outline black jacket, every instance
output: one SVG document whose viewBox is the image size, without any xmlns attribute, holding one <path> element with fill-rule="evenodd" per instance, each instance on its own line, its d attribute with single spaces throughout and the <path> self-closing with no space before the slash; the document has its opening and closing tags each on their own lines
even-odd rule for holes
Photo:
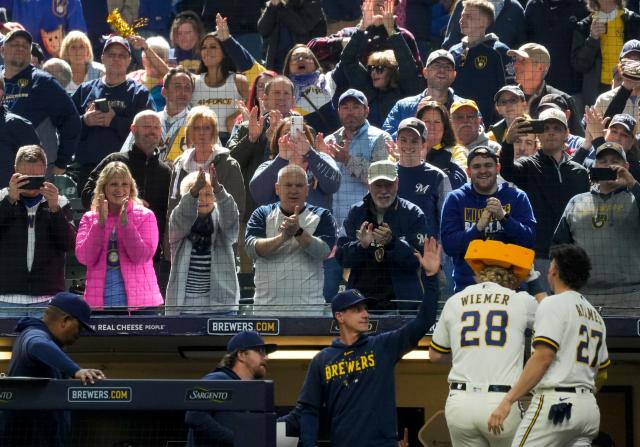
<svg viewBox="0 0 640 447">
<path fill-rule="evenodd" d="M 82 192 L 82 202 L 85 209 L 90 209 L 97 180 L 101 172 L 108 163 L 118 161 L 125 163 L 129 168 L 137 186 L 139 198 L 145 200 L 156 216 L 161 240 L 166 227 L 167 208 L 171 170 L 168 165 L 159 159 L 159 153 L 157 149 L 149 159 L 134 143 L 130 151 L 113 153 L 104 158 L 91 173 Z"/>
<path fill-rule="evenodd" d="M 31 122 L 24 118 L 8 111 L 6 105 L 0 105 L 0 187 L 6 187 L 14 171 L 13 167 L 16 153 L 21 146 L 28 145 L 40 145 L 40 140 L 33 127 Z"/>
<path fill-rule="evenodd" d="M 571 58 L 571 63 L 576 71 L 583 73 L 582 91 L 584 104 L 593 104 L 597 97 L 600 86 L 600 79 L 602 59 L 600 48 L 600 41 L 589 37 L 591 25 L 593 20 L 591 15 L 577 23 L 573 35 Z M 640 38 L 640 16 L 635 12 L 625 9 L 622 18 L 624 25 L 624 42 L 634 39 Z"/>
<path fill-rule="evenodd" d="M 527 36 L 527 41 L 541 44 L 549 51 L 551 58 L 551 63 L 546 79 L 549 83 L 572 95 L 580 92 L 581 88 L 582 76 L 572 66 L 570 62 L 573 32 L 577 23 L 589 14 L 585 0 L 532 0 L 527 3 L 525 10 L 525 17 Z"/>
<path fill-rule="evenodd" d="M 572 197 L 580 193 L 589 191 L 590 185 L 588 171 L 581 165 L 572 161 L 565 154 L 559 164 L 552 158 L 546 155 L 540 150 L 534 155 L 514 161 L 514 149 L 512 145 L 504 141 L 500 156 L 501 174 L 505 180 L 512 182 L 527 193 L 532 206 L 537 223 L 535 249 L 537 257 L 547 257 L 552 237 L 567 204 Z"/>
<path fill-rule="evenodd" d="M 537 109 L 541 99 L 548 94 L 556 94 L 562 96 L 568 104 L 571 111 L 571 117 L 569 121 L 569 129 L 571 134 L 575 135 L 584 136 L 584 130 L 580 121 L 580 117 L 576 112 L 575 102 L 572 97 L 565 92 L 551 86 L 544 81 L 539 93 L 539 94 L 532 95 L 528 100 L 528 110 L 530 115 L 535 118 L 538 116 Z"/>
<path fill-rule="evenodd" d="M 72 211 L 65 197 L 60 197 L 59 204 L 61 208 L 58 212 L 51 212 L 46 201 L 41 203 L 37 209 L 35 217 L 35 250 L 31 272 L 27 267 L 28 221 L 27 210 L 20 200 L 11 205 L 8 196 L 8 188 L 0 190 L 0 261 L 0 294 L 22 294 L 35 296 L 44 295 L 53 295 L 65 289 L 64 272 L 65 252 L 74 250 L 76 233 L 72 220 Z"/>
<path fill-rule="evenodd" d="M 286 4 L 281 2 L 277 5 L 268 3 L 257 23 L 257 29 L 264 39 L 266 48 L 266 64 L 267 68 L 282 72 L 282 65 L 286 54 L 293 45 L 300 43 L 306 44 L 312 38 L 326 35 L 326 20 L 322 8 L 320 0 L 289 0 Z"/>
</svg>

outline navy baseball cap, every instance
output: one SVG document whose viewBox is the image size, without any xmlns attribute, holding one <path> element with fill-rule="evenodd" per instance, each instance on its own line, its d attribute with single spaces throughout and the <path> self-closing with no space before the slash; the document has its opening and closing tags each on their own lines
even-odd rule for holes
<svg viewBox="0 0 640 447">
<path fill-rule="evenodd" d="M 467 159 L 467 163 L 469 163 L 477 156 L 492 157 L 497 163 L 498 159 L 498 156 L 494 150 L 487 146 L 476 146 L 470 150 Z"/>
<path fill-rule="evenodd" d="M 637 124 L 636 120 L 629 114 L 615 114 L 608 125 L 608 127 L 615 125 L 619 125 L 623 127 L 630 135 L 633 135 L 635 128 Z"/>
<path fill-rule="evenodd" d="M 264 349 L 267 354 L 271 353 L 277 350 L 277 344 L 265 344 L 261 336 L 256 331 L 242 331 L 233 336 L 229 341 L 227 345 L 227 353 L 232 353 L 237 351 L 261 348 Z"/>
<path fill-rule="evenodd" d="M 118 35 L 112 35 L 107 39 L 103 48 L 103 53 L 106 51 L 109 46 L 114 45 L 114 44 L 119 45 L 125 48 L 130 55 L 131 51 L 129 43 L 126 39 Z"/>
<path fill-rule="evenodd" d="M 368 101 L 364 93 L 356 89 L 351 88 L 345 91 L 339 98 L 338 105 L 339 105 L 345 100 L 350 98 L 354 99 L 358 102 L 363 105 L 368 106 Z"/>
<path fill-rule="evenodd" d="M 625 58 L 627 55 L 633 52 L 637 52 L 640 53 L 640 40 L 634 39 L 633 39 L 624 43 L 624 44 L 619 57 L 621 59 Z"/>
<path fill-rule="evenodd" d="M 93 328 L 90 326 L 91 322 L 90 318 L 91 310 L 86 301 L 79 295 L 68 292 L 60 292 L 54 296 L 48 304 L 48 305 L 56 307 L 65 313 L 77 319 L 84 328 L 91 332 L 95 332 Z"/>
<path fill-rule="evenodd" d="M 343 311 L 361 302 L 366 302 L 371 300 L 363 295 L 362 293 L 355 289 L 348 289 L 335 295 L 331 303 L 332 314 Z"/>
</svg>

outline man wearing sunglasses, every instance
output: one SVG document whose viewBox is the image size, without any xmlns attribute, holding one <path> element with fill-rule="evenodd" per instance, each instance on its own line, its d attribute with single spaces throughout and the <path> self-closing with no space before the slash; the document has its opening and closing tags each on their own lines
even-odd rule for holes
<svg viewBox="0 0 640 447">
<path fill-rule="evenodd" d="M 233 336 L 227 344 L 227 352 L 214 371 L 204 376 L 202 380 L 263 380 L 266 376 L 266 368 L 268 360 L 268 355 L 277 349 L 276 344 L 266 344 L 257 332 L 251 331 L 243 331 Z M 187 446 L 192 447 L 203 446 L 234 445 L 234 421 L 231 412 L 186 411 L 185 421 L 189 428 Z"/>
</svg>

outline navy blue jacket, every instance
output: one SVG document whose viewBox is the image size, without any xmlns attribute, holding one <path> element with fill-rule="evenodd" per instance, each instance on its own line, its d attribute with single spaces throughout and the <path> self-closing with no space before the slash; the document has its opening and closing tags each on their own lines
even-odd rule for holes
<svg viewBox="0 0 640 447">
<path fill-rule="evenodd" d="M 449 51 L 454 57 L 457 74 L 452 86 L 457 95 L 475 100 L 486 124 L 493 122 L 494 110 L 494 96 L 500 88 L 509 83 L 514 83 L 514 73 L 512 58 L 507 55 L 508 47 L 498 39 L 495 34 L 487 34 L 482 42 L 470 47 L 466 40 L 451 47 Z"/>
<path fill-rule="evenodd" d="M 384 249 L 384 261 L 390 263 L 393 291 L 396 299 L 422 301 L 424 296 L 424 280 L 425 276 L 413 254 L 416 250 L 421 252 L 427 228 L 425 216 L 417 205 L 398 197 L 384 214 L 383 222 L 387 223 L 391 229 L 393 236 L 392 240 Z M 363 200 L 353 205 L 341 228 L 337 244 L 336 259 L 342 267 L 351 269 L 347 288 L 354 288 L 354 284 L 367 282 L 367 278 L 374 271 L 369 269 L 370 264 L 376 262 L 375 255 L 376 247 L 371 246 L 366 249 L 362 248 L 356 236 L 356 232 L 365 220 L 374 224 L 376 220 L 372 197 L 368 193 Z"/>
<path fill-rule="evenodd" d="M 64 353 L 61 346 L 55 339 L 44 323 L 39 319 L 24 317 L 19 320 L 16 329 L 18 334 L 13 347 L 12 356 L 7 375 L 15 377 L 37 377 L 57 379 L 65 379 L 70 378 L 81 368 Z M 67 445 L 66 440 L 70 425 L 69 413 L 62 411 L 31 411 L 27 412 L 5 412 L 5 425 L 0 442 L 1 446 L 19 446 L 63 447 Z"/>
<path fill-rule="evenodd" d="M 441 147 L 436 146 L 428 151 L 426 157 L 426 162 L 442 170 L 448 177 L 451 185 L 451 189 L 454 190 L 466 183 L 468 179 L 465 171 L 456 163 L 451 160 L 452 153 L 441 145 L 438 145 Z"/>
<path fill-rule="evenodd" d="M 40 140 L 31 123 L 26 119 L 13 113 L 9 112 L 6 106 L 0 104 L 0 148 L 3 148 L 0 152 L 0 187 L 4 187 L 8 185 L 11 177 L 14 172 L 15 155 L 20 147 L 26 145 L 40 145 Z"/>
<path fill-rule="evenodd" d="M 398 172 L 399 183 L 398 196 L 415 204 L 421 209 L 425 216 L 427 228 L 426 235 L 439 239 L 440 231 L 440 217 L 441 211 L 446 194 L 451 191 L 451 187 L 448 178 L 444 172 L 428 163 L 422 163 L 415 167 L 405 167 L 398 164 L 397 168 Z"/>
<path fill-rule="evenodd" d="M 362 335 L 352 346 L 347 346 L 338 339 L 314 357 L 309 367 L 298 402 L 302 406 L 301 425 L 301 440 L 304 447 L 316 446 L 318 430 L 318 411 L 324 404 L 328 408 L 331 430 L 331 446 L 336 447 L 398 447 L 394 369 L 397 362 L 407 353 L 416 347 L 419 341 L 435 321 L 435 306 L 439 298 L 439 289 L 437 274 L 426 279 L 426 288 L 417 316 L 399 329 L 378 335 Z"/>
<path fill-rule="evenodd" d="M 103 98 L 107 99 L 110 107 L 115 111 L 115 115 L 108 127 L 96 126 L 88 126 L 83 122 L 81 136 L 76 156 L 76 161 L 83 165 L 96 165 L 105 157 L 111 153 L 119 152 L 130 131 L 130 127 L 136 114 L 145 109 L 154 110 L 153 103 L 148 90 L 141 84 L 133 80 L 128 79 L 124 82 L 114 87 L 108 87 L 101 78 L 81 83 L 72 98 L 79 112 L 83 115 L 95 100 Z"/>
<path fill-rule="evenodd" d="M 517 48 L 527 41 L 524 13 L 524 10 L 519 1 L 515 0 L 505 0 L 503 8 L 497 16 L 494 24 L 487 29 L 487 33 L 495 33 L 504 44 L 511 48 Z M 459 23 L 463 7 L 463 1 L 458 1 L 450 17 L 442 47 L 448 49 L 461 41 L 462 37 Z"/>
<path fill-rule="evenodd" d="M 80 119 L 77 110 L 66 92 L 54 78 L 48 73 L 30 65 L 12 78 L 5 78 L 5 95 L 3 101 L 11 112 L 30 121 L 36 130 L 48 117 L 57 130 L 59 143 L 56 160 L 47 160 L 63 170 L 70 162 L 75 152 L 81 127 Z"/>
<path fill-rule="evenodd" d="M 473 272 L 464 259 L 469 244 L 472 240 L 481 239 L 490 239 L 532 248 L 535 242 L 536 222 L 530 202 L 525 192 L 508 183 L 499 184 L 496 192 L 490 196 L 477 193 L 470 182 L 447 195 L 442 212 L 441 227 L 441 237 L 443 248 L 454 260 L 454 291 L 457 292 L 474 283 Z M 476 225 L 489 197 L 495 197 L 500 200 L 504 210 L 510 214 L 504 224 L 493 219 L 483 233 L 479 231 Z"/>
<path fill-rule="evenodd" d="M 231 428 L 233 425 L 233 419 L 230 412 L 219 412 L 187 411 L 185 417 L 185 422 L 189 428 L 187 444 L 188 447 L 232 447 L 234 442 L 234 433 Z M 222 367 L 204 376 L 201 380 L 242 380 L 232 369 Z"/>
</svg>

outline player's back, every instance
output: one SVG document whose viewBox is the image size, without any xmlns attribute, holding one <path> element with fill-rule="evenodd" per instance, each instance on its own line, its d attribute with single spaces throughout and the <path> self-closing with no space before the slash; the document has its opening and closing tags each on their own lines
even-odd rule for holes
<svg viewBox="0 0 640 447">
<path fill-rule="evenodd" d="M 432 348 L 446 352 L 450 348 L 452 356 L 452 368 L 449 375 L 449 382 L 462 382 L 479 386 L 490 385 L 512 385 L 522 371 L 526 328 L 532 328 L 537 304 L 536 299 L 524 292 L 516 292 L 492 282 L 485 282 L 470 286 L 449 298 L 444 308 L 432 339 Z"/>
<path fill-rule="evenodd" d="M 559 387 L 587 387 L 593 389 L 598 368 L 606 367 L 609 361 L 606 343 L 606 329 L 603 319 L 593 306 L 580 293 L 573 291 L 569 291 L 545 298 L 541 303 L 536 314 L 534 345 L 538 343 L 544 343 L 556 349 L 556 359 L 551 365 L 542 379 L 535 389 L 541 389 Z"/>
</svg>

